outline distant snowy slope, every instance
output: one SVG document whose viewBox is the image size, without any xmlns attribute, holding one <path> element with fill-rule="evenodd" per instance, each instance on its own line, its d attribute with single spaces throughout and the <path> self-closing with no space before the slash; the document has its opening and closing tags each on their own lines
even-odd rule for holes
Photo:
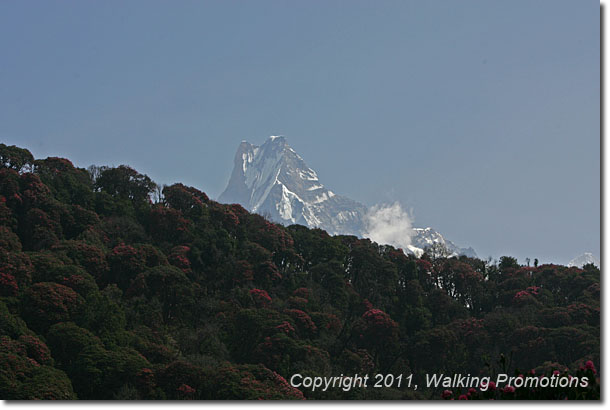
<svg viewBox="0 0 610 410">
<path fill-rule="evenodd" d="M 569 267 L 579 267 L 579 268 L 587 264 L 591 263 L 597 266 L 598 267 L 600 267 L 600 263 L 598 259 L 591 253 L 587 252 L 571 260 L 568 264 Z"/>
<path fill-rule="evenodd" d="M 432 228 L 429 227 L 425 228 L 413 228 L 414 234 L 412 238 L 412 242 L 409 249 L 419 257 L 423 253 L 425 249 L 436 244 L 440 244 L 446 248 L 450 256 L 464 255 L 470 257 L 477 257 L 476 253 L 472 247 L 464 248 L 459 247 L 451 241 L 445 239 L 442 234 L 441 234 Z"/>
</svg>

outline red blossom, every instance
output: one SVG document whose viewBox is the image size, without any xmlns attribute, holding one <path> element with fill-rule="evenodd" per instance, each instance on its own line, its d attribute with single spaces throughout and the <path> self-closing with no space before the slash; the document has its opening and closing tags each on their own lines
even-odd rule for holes
<svg viewBox="0 0 610 410">
<path fill-rule="evenodd" d="M 532 294 L 537 295 L 539 293 L 540 287 L 536 286 L 531 286 L 525 289 Z"/>
<path fill-rule="evenodd" d="M 186 384 L 182 384 L 181 386 L 177 388 L 177 391 L 185 398 L 192 398 L 194 395 L 196 391 L 194 388 Z"/>
<path fill-rule="evenodd" d="M 191 273 L 191 265 L 190 261 L 187 256 L 190 251 L 190 247 L 186 246 L 175 246 L 171 251 L 168 257 L 168 261 L 173 265 L 177 267 L 182 270 L 185 274 Z"/>
<path fill-rule="evenodd" d="M 234 280 L 237 282 L 248 281 L 254 281 L 254 271 L 252 265 L 246 260 L 240 260 L 236 262 L 236 270 L 237 276 Z"/>
<path fill-rule="evenodd" d="M 0 296 L 17 296 L 19 288 L 16 280 L 13 275 L 6 273 L 0 272 Z"/>
<path fill-rule="evenodd" d="M 295 330 L 294 328 L 289 322 L 285 321 L 283 323 L 275 327 L 275 329 L 276 329 L 283 333 L 287 334 L 291 334 L 295 332 Z"/>
<path fill-rule="evenodd" d="M 308 314 L 301 310 L 297 309 L 287 309 L 283 312 L 294 318 L 296 322 L 299 327 L 305 330 L 313 332 L 317 331 L 317 327 Z"/>
<path fill-rule="evenodd" d="M 272 301 L 272 299 L 265 290 L 255 288 L 255 289 L 250 290 L 249 294 L 251 295 L 258 307 L 265 307 L 269 305 Z"/>
<path fill-rule="evenodd" d="M 422 259 L 417 259 L 416 263 L 419 269 L 424 272 L 427 273 L 431 273 L 432 269 L 433 268 L 431 263 L 429 261 Z"/>
<path fill-rule="evenodd" d="M 171 241 L 178 242 L 184 232 L 188 231 L 193 222 L 183 217 L 182 211 L 172 208 L 168 208 L 162 205 L 155 205 L 150 212 L 150 233 L 157 241 Z"/>
<path fill-rule="evenodd" d="M 138 388 L 142 390 L 147 391 L 151 390 L 155 385 L 155 379 L 154 372 L 149 368 L 142 368 L 136 375 L 136 381 Z"/>
<path fill-rule="evenodd" d="M 293 296 L 295 296 L 303 298 L 308 299 L 309 297 L 310 290 L 308 288 L 302 287 L 293 291 Z"/>
<path fill-rule="evenodd" d="M 514 302 L 522 304 L 527 303 L 538 303 L 535 296 L 538 296 L 541 288 L 537 286 L 530 286 L 523 290 L 519 291 L 514 295 L 513 300 Z"/>
<path fill-rule="evenodd" d="M 196 216 L 198 212 L 201 212 L 205 206 L 205 203 L 209 202 L 208 196 L 204 193 L 192 187 L 188 187 L 180 183 L 169 186 L 166 186 L 163 190 L 163 192 L 165 203 L 171 207 L 194 216 Z"/>
<path fill-rule="evenodd" d="M 333 314 L 327 314 L 326 323 L 324 327 L 328 330 L 331 330 L 336 331 L 340 330 L 342 325 L 341 322 L 337 316 Z"/>
<path fill-rule="evenodd" d="M 308 300 L 304 298 L 298 297 L 294 297 L 294 296 L 288 298 L 288 302 L 291 306 L 303 308 L 304 307 L 308 304 Z"/>
<path fill-rule="evenodd" d="M 25 348 L 28 356 L 40 364 L 50 364 L 51 360 L 51 354 L 50 350 L 45 343 L 44 344 L 41 340 L 34 336 L 27 335 L 23 335 L 19 337 L 19 341 Z"/>
<path fill-rule="evenodd" d="M 597 373 L 594 363 L 590 360 L 585 363 L 585 369 L 590 370 L 595 374 Z"/>
</svg>

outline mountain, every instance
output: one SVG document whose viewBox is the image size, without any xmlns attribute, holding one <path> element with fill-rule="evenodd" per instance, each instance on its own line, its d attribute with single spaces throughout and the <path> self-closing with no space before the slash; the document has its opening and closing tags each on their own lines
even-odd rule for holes
<svg viewBox="0 0 610 410">
<path fill-rule="evenodd" d="M 411 239 L 411 245 L 409 248 L 417 257 L 421 256 L 426 248 L 437 244 L 446 248 L 449 257 L 454 256 L 463 255 L 474 258 L 477 258 L 477 254 L 472 247 L 462 248 L 456 245 L 451 241 L 445 239 L 442 234 L 441 234 L 432 228 L 428 227 L 426 228 L 413 228 L 414 233 Z"/>
<path fill-rule="evenodd" d="M 600 263 L 598 259 L 591 253 L 587 252 L 573 259 L 569 262 L 567 266 L 570 267 L 581 267 L 584 265 L 592 263 L 598 267 L 600 267 Z"/>
<path fill-rule="evenodd" d="M 226 203 L 239 203 L 250 211 L 268 216 L 271 220 L 285 224 L 299 224 L 311 227 L 319 227 L 334 235 L 339 234 L 360 235 L 364 229 L 365 206 L 351 199 L 338 195 L 323 186 L 314 170 L 308 167 L 304 161 L 286 142 L 285 138 L 280 136 L 272 136 L 260 147 L 244 141 L 240 144 L 234 159 L 234 168 L 227 187 L 217 200 Z"/>
<path fill-rule="evenodd" d="M 283 136 L 272 136 L 260 147 L 242 140 L 234 159 L 234 167 L 226 189 L 217 200 L 223 203 L 239 203 L 250 211 L 268 216 L 272 220 L 286 225 L 297 224 L 320 228 L 333 235 L 341 234 L 361 236 L 367 231 L 367 207 L 351 199 L 334 193 L 323 185 L 317 175 L 287 143 Z M 432 228 L 414 228 L 411 246 L 404 250 L 419 256 L 423 253 L 425 248 L 434 244 L 439 244 L 447 248 L 449 255 L 466 255 L 476 258 L 476 254 L 472 248 L 460 248 Z"/>
</svg>

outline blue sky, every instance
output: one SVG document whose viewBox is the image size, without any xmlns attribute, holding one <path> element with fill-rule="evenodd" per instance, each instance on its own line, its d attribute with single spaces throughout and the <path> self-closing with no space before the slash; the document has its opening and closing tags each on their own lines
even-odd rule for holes
<svg viewBox="0 0 610 410">
<path fill-rule="evenodd" d="M 473 246 L 481 257 L 508 255 L 565 263 L 585 250 L 600 254 L 600 75 L 599 4 L 592 1 L 474 1 L 276 1 L 108 1 L 0 2 L 0 141 L 29 148 L 37 158 L 53 155 L 71 158 L 78 166 L 129 164 L 161 183 L 181 182 L 198 187 L 213 197 L 220 195 L 230 175 L 234 153 L 241 139 L 260 144 L 270 135 L 284 135 L 330 189 L 366 204 L 399 201 L 414 214 L 416 226 L 433 226 L 458 244 Z"/>
</svg>

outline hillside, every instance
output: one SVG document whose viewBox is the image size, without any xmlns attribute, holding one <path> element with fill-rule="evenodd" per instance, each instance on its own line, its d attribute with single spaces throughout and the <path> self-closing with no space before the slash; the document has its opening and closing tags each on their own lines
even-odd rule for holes
<svg viewBox="0 0 610 410">
<path fill-rule="evenodd" d="M 508 255 L 495 264 L 465 256 L 446 258 L 425 254 L 420 258 L 353 236 L 332 236 L 320 229 L 275 224 L 239 205 L 218 204 L 198 189 L 178 184 L 159 188 L 150 178 L 127 166 L 80 169 L 63 158 L 34 159 L 28 150 L 0 144 L 0 399 L 436 399 L 445 398 L 488 399 L 599 399 L 600 327 L 600 272 L 593 264 L 580 268 L 555 265 L 521 266 Z M 332 376 L 355 374 L 413 374 L 413 381 L 423 386 L 425 373 L 495 375 L 499 373 L 551 375 L 554 371 L 588 379 L 589 387 L 536 389 L 501 386 L 494 390 L 460 389 L 394 387 L 317 390 L 289 386 L 291 375 Z"/>
</svg>

